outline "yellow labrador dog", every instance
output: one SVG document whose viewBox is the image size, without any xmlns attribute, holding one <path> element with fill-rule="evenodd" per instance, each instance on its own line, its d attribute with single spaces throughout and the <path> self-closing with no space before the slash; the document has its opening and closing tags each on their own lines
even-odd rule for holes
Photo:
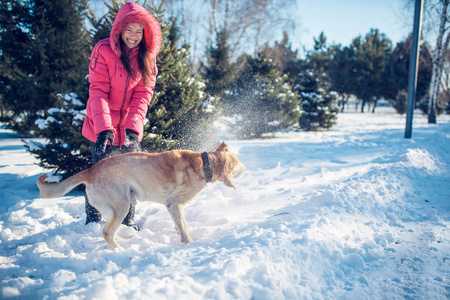
<svg viewBox="0 0 450 300">
<path fill-rule="evenodd" d="M 128 213 L 131 201 L 136 204 L 136 200 L 157 202 L 166 205 L 184 244 L 193 242 L 188 231 L 184 215 L 184 204 L 194 199 L 205 187 L 207 182 L 223 182 L 226 186 L 235 188 L 233 179 L 242 175 L 246 167 L 237 159 L 236 155 L 230 152 L 227 144 L 223 141 L 214 152 L 205 153 L 198 153 L 186 150 L 176 150 L 153 154 L 139 152 L 123 154 L 105 159 L 90 168 L 80 172 L 58 183 L 46 183 L 47 175 L 40 176 L 37 181 L 41 196 L 46 198 L 61 197 L 80 184 L 86 184 L 86 191 L 90 204 L 96 208 L 107 219 L 102 232 L 104 238 L 113 250 L 119 247 L 115 240 L 115 234 L 119 226 Z"/>
</svg>

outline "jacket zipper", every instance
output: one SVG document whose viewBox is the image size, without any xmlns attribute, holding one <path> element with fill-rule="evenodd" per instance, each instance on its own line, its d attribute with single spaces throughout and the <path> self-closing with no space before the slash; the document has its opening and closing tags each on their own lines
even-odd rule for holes
<svg viewBox="0 0 450 300">
<path fill-rule="evenodd" d="M 123 120 L 123 109 L 125 105 L 126 101 L 127 93 L 128 88 L 130 79 L 130 76 L 127 72 L 126 87 L 125 85 L 124 95 L 122 103 L 120 110 L 120 116 L 118 125 L 117 130 L 119 137 L 119 146 L 122 146 L 122 138 L 120 127 Z M 131 64 L 131 57 L 132 51 L 130 48 L 129 53 L 129 60 Z"/>
<path fill-rule="evenodd" d="M 123 101 L 120 110 L 120 115 L 119 122 L 117 127 L 117 131 L 119 136 L 119 146 L 122 146 L 122 138 L 120 127 L 123 120 L 123 109 L 125 105 L 126 101 L 128 86 L 129 86 L 130 76 L 127 74 L 126 84 L 124 94 Z"/>
</svg>

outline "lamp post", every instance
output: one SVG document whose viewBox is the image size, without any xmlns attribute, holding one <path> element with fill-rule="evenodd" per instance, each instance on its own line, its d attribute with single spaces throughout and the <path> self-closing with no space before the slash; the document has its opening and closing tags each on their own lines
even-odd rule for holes
<svg viewBox="0 0 450 300">
<path fill-rule="evenodd" d="M 408 84 L 408 91 L 407 114 L 405 134 L 405 138 L 411 138 L 412 134 L 412 127 L 413 115 L 415 103 L 415 96 L 416 90 L 418 69 L 419 57 L 420 42 L 421 20 L 423 5 L 423 0 L 415 0 L 414 24 L 413 27 L 412 43 L 410 57 L 409 75 Z"/>
</svg>

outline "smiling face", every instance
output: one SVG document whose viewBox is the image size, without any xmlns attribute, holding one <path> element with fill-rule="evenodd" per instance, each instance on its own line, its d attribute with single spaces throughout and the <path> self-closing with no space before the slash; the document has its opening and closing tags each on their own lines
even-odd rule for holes
<svg viewBox="0 0 450 300">
<path fill-rule="evenodd" d="M 128 23 L 125 28 L 121 35 L 121 37 L 126 46 L 131 49 L 138 45 L 141 41 L 143 36 L 143 29 L 144 29 L 143 25 L 142 25 L 138 23 Z"/>
</svg>

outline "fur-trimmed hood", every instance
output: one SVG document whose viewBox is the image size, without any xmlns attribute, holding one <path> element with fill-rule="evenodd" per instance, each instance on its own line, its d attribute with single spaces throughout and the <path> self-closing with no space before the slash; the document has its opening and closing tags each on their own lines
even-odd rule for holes
<svg viewBox="0 0 450 300">
<path fill-rule="evenodd" d="M 115 54 L 119 57 L 121 56 L 121 52 L 119 40 L 122 32 L 128 23 L 133 22 L 140 23 L 145 25 L 144 32 L 146 44 L 148 49 L 153 57 L 156 57 L 160 49 L 161 43 L 161 29 L 159 23 L 153 15 L 137 3 L 126 3 L 119 10 L 114 21 L 110 35 L 111 47 Z"/>
</svg>

